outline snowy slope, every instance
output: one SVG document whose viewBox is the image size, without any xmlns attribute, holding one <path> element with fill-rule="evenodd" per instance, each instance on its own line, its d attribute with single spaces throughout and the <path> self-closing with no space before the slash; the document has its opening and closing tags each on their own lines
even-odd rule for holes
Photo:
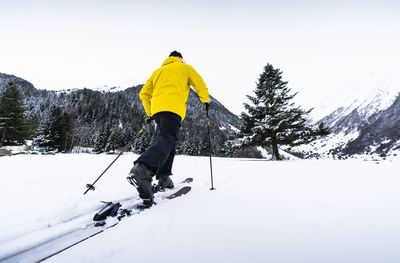
<svg viewBox="0 0 400 263">
<path fill-rule="evenodd" d="M 174 181 L 178 181 L 188 176 L 194 177 L 191 193 L 175 200 L 161 202 L 150 210 L 128 218 L 115 227 L 51 258 L 46 262 L 286 262 L 305 262 L 309 263 L 350 262 L 379 263 L 399 262 L 400 223 L 400 193 L 399 162 L 323 161 L 301 161 L 271 162 L 262 160 L 213 158 L 213 163 L 216 191 L 209 191 L 209 158 L 176 156 Z M 3 211 L 0 215 L 0 262 L 16 262 L 11 259 L 1 261 L 8 254 L 52 234 L 56 236 L 70 227 L 79 228 L 85 218 L 74 221 L 73 226 L 65 226 L 64 220 L 99 207 L 98 201 L 130 198 L 134 200 L 137 196 L 125 179 L 135 155 L 124 155 L 98 183 L 96 191 L 83 196 L 86 183 L 92 182 L 103 169 L 116 156 L 100 155 L 71 154 L 50 156 L 16 156 L 0 158 L 1 174 L 0 196 Z M 18 262 L 34 262 L 35 255 L 28 254 Z M 42 251 L 44 255 L 50 251 Z"/>
<path fill-rule="evenodd" d="M 349 90 L 347 96 L 347 104 L 339 108 L 329 115 L 320 120 L 325 123 L 328 127 L 332 127 L 334 132 L 347 131 L 347 132 L 358 127 L 363 122 L 367 121 L 370 116 L 378 112 L 383 111 L 390 107 L 400 93 L 400 70 L 398 69 L 388 72 L 376 74 L 372 74 L 362 81 L 357 83 L 349 84 Z"/>
<path fill-rule="evenodd" d="M 303 145 L 292 150 L 301 152 L 309 157 L 323 157 L 346 158 L 350 156 L 373 155 L 373 158 L 394 158 L 400 154 L 400 147 L 396 146 L 400 143 L 400 69 L 392 69 L 382 73 L 372 74 L 359 83 L 349 83 L 347 98 L 348 103 L 333 112 L 319 121 L 331 128 L 332 134 L 309 145 Z"/>
</svg>

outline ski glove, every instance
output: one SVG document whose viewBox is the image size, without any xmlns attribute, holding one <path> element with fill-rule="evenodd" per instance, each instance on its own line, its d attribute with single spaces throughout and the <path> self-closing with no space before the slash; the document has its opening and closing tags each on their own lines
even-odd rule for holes
<svg viewBox="0 0 400 263">
<path fill-rule="evenodd" d="M 210 104 L 211 103 L 204 103 L 204 111 L 207 112 L 208 112 Z"/>
<path fill-rule="evenodd" d="M 153 120 L 153 117 L 151 116 L 147 116 L 145 120 L 146 122 L 150 124 Z"/>
</svg>

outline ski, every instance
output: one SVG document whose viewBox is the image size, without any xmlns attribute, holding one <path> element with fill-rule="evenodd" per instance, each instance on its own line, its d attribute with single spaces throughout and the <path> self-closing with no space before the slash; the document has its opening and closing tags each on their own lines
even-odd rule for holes
<svg viewBox="0 0 400 263">
<path fill-rule="evenodd" d="M 191 189 L 191 187 L 190 186 L 186 186 L 182 188 L 176 192 L 170 195 L 165 197 L 165 199 L 166 199 L 170 200 L 183 195 L 187 194 Z"/>
<path fill-rule="evenodd" d="M 31 259 L 35 262 L 42 262 L 71 248 L 95 236 L 100 234 L 108 229 L 115 227 L 124 217 L 128 217 L 139 214 L 145 210 L 137 208 L 138 203 L 137 203 L 129 207 L 123 208 L 119 200 L 118 202 L 102 202 L 106 204 L 95 216 L 92 222 L 76 230 L 74 230 L 59 237 L 27 249 L 4 259 L 8 262 L 15 262 L 14 259 L 21 258 L 25 252 L 28 252 L 37 249 L 43 249 L 43 246 L 49 250 L 53 247 L 57 247 L 57 251 L 39 259 Z M 178 183 L 175 188 L 166 190 L 165 192 L 160 192 L 156 197 L 159 203 L 163 200 L 170 200 L 186 194 L 191 190 L 191 186 L 181 186 L 182 184 L 186 184 L 192 182 L 194 178 L 186 178 L 186 179 Z M 70 234 L 75 237 L 73 242 L 68 242 Z M 100 221 L 94 221 L 95 217 Z M 110 218 L 118 218 L 117 219 L 108 220 Z M 99 220 L 103 217 L 103 220 Z M 98 215 L 101 211 L 102 213 Z"/>
<path fill-rule="evenodd" d="M 151 208 L 152 207 L 146 208 L 140 208 L 138 204 L 136 204 L 132 207 L 126 208 L 120 208 L 123 206 L 118 202 L 115 203 L 111 202 L 106 202 L 102 201 L 105 205 L 99 212 L 94 215 L 93 221 L 97 222 L 95 225 L 96 227 L 101 226 L 105 226 L 107 218 L 112 217 L 116 217 L 119 221 L 123 218 L 127 216 L 132 216 L 130 215 L 135 214 L 134 211 L 140 212 L 142 210 Z M 186 186 L 181 188 L 177 191 L 171 194 L 164 197 L 163 199 L 167 199 L 170 200 L 180 196 L 186 194 L 191 190 L 191 186 Z M 179 185 L 192 182 L 194 178 L 187 178 L 180 182 Z M 161 191 L 156 193 L 163 193 Z M 170 190 L 166 190 L 169 192 Z"/>
</svg>

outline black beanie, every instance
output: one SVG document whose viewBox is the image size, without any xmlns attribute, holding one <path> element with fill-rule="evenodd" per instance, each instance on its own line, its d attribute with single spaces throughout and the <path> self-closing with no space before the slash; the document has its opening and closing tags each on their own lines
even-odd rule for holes
<svg viewBox="0 0 400 263">
<path fill-rule="evenodd" d="M 169 56 L 172 57 L 170 56 L 182 58 L 183 59 L 182 55 L 180 55 L 182 54 L 176 51 L 172 51 L 174 52 L 171 52 Z"/>
</svg>

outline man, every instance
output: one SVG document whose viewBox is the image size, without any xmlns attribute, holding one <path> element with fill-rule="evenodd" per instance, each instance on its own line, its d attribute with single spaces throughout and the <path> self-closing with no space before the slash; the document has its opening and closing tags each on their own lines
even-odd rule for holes
<svg viewBox="0 0 400 263">
<path fill-rule="evenodd" d="M 175 153 L 175 149 L 181 123 L 185 117 L 186 111 L 186 104 L 191 85 L 197 93 L 201 102 L 205 103 L 207 108 L 210 101 L 208 90 L 201 76 L 190 65 L 186 65 L 180 52 L 173 51 L 159 69 L 155 70 L 150 78 L 143 87 L 139 95 L 147 116 L 146 121 L 150 122 L 155 120 L 159 134 L 155 143 L 150 146 L 134 163 L 134 167 L 130 170 L 130 176 L 127 178 L 130 183 L 135 186 L 143 203 L 140 207 L 147 208 L 153 205 L 153 194 L 154 190 L 151 184 L 154 174 L 158 180 L 157 188 L 162 191 L 166 188 L 173 188 L 174 186 L 170 177 Z"/>
</svg>

